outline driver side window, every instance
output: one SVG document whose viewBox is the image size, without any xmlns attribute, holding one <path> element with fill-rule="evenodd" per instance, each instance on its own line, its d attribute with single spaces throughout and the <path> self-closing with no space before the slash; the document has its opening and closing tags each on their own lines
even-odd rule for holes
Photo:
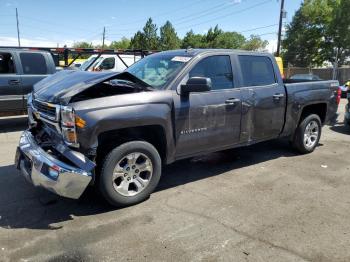
<svg viewBox="0 0 350 262">
<path fill-rule="evenodd" d="M 230 56 L 226 55 L 220 55 L 214 56 L 207 57 L 198 62 L 192 69 L 189 73 L 189 77 L 206 77 L 211 79 L 212 85 L 212 90 L 230 89 L 234 87 L 233 80 L 232 68 L 230 58 Z"/>
</svg>

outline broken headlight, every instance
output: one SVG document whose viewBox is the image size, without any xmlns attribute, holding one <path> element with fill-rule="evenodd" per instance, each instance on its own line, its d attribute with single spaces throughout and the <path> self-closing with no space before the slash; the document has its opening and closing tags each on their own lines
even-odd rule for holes
<svg viewBox="0 0 350 262">
<path fill-rule="evenodd" d="M 64 140 L 67 144 L 71 146 L 78 147 L 76 130 L 75 121 L 75 113 L 73 108 L 68 106 L 62 106 L 61 109 L 61 125 L 62 135 Z"/>
</svg>

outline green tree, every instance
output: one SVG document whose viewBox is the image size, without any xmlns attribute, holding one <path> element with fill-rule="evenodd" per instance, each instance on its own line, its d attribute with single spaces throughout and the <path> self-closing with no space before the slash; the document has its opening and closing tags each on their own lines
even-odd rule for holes
<svg viewBox="0 0 350 262">
<path fill-rule="evenodd" d="M 144 35 L 141 31 L 137 31 L 139 32 L 135 33 L 134 37 L 131 38 L 130 44 L 130 48 L 133 49 L 146 49 L 145 41 L 144 39 Z"/>
<path fill-rule="evenodd" d="M 161 27 L 160 28 L 160 34 L 159 45 L 161 49 L 161 50 L 165 50 L 178 49 L 180 46 L 180 39 L 179 39 L 175 30 L 171 23 L 168 21 Z"/>
<path fill-rule="evenodd" d="M 73 44 L 73 48 L 94 48 L 93 44 L 88 42 L 80 41 L 82 42 L 76 42 Z"/>
<path fill-rule="evenodd" d="M 286 35 L 285 39 L 282 43 L 282 47 L 283 49 L 282 53 L 283 59 L 286 64 L 290 63 L 296 66 L 304 67 L 308 67 L 314 64 L 319 64 L 320 59 L 316 57 L 320 48 L 320 45 L 322 33 L 322 29 L 316 27 L 312 27 L 308 26 L 312 23 L 309 16 L 308 18 L 303 11 L 304 4 L 302 4 L 302 7 L 298 10 L 294 16 L 292 21 L 286 28 Z"/>
<path fill-rule="evenodd" d="M 242 45 L 242 49 L 254 51 L 264 51 L 268 44 L 268 41 L 266 40 L 262 40 L 259 36 L 253 35 L 251 35 L 249 39 L 245 41 L 246 42 Z"/>
<path fill-rule="evenodd" d="M 349 32 L 350 26 L 350 13 L 349 15 L 350 7 L 350 0 L 340 0 L 335 6 L 333 2 L 333 7 L 331 15 L 332 18 L 329 24 L 327 31 L 327 36 L 325 44 L 325 50 L 324 54 L 325 58 L 332 62 L 336 62 L 341 65 L 345 63 L 346 58 L 350 56 L 350 36 Z"/>
<path fill-rule="evenodd" d="M 236 32 L 223 32 L 218 35 L 215 38 L 212 42 L 210 47 L 215 48 L 238 49 L 243 47 L 242 46 L 245 44 L 245 37 L 242 35 Z"/>
<path fill-rule="evenodd" d="M 292 22 L 287 27 L 286 36 L 282 44 L 283 51 L 282 54 L 286 63 L 292 63 L 293 65 L 307 67 L 317 65 L 321 65 L 326 61 L 337 61 L 340 65 L 344 63 L 346 58 L 349 54 L 348 32 L 350 24 L 349 12 L 350 4 L 349 0 L 305 0 L 293 18 Z"/>
<path fill-rule="evenodd" d="M 92 43 L 82 41 L 80 42 L 76 42 L 71 46 L 74 48 L 95 48 Z M 83 55 L 81 55 L 80 58 L 86 59 L 91 55 L 85 54 Z M 71 53 L 67 56 L 70 58 L 73 58 L 77 55 L 72 55 Z"/>
<path fill-rule="evenodd" d="M 159 46 L 159 40 L 157 35 L 157 31 L 158 29 L 156 25 L 155 23 L 154 25 L 152 18 L 149 18 L 144 27 L 143 28 L 143 35 L 145 43 L 145 49 L 152 50 L 157 50 Z"/>
<path fill-rule="evenodd" d="M 186 49 L 190 47 L 193 48 L 200 48 L 204 47 L 204 45 L 203 36 L 199 34 L 194 34 L 193 30 L 189 30 L 191 31 L 187 32 L 185 36 L 182 41 L 181 48 L 182 48 Z"/>
<path fill-rule="evenodd" d="M 157 33 L 157 29 L 158 31 L 156 24 L 153 23 L 152 18 L 149 18 L 143 28 L 143 32 L 139 31 L 131 38 L 130 44 L 130 48 L 135 49 L 154 50 L 158 50 L 159 48 L 159 39 Z"/>
<path fill-rule="evenodd" d="M 109 44 L 109 48 L 116 49 L 128 49 L 130 47 L 131 41 L 131 40 L 125 37 L 124 36 L 121 40 L 117 41 L 112 41 L 110 45 Z"/>
<path fill-rule="evenodd" d="M 213 28 L 215 29 L 210 28 L 207 33 L 204 37 L 205 42 L 203 43 L 205 47 L 212 48 L 216 47 L 215 46 L 215 42 L 219 36 L 223 34 L 223 31 L 217 27 L 219 26 L 217 25 Z"/>
</svg>

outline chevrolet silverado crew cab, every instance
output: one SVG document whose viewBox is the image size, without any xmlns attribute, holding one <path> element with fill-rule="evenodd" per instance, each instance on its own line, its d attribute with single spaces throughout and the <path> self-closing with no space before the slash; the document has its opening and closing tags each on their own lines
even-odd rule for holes
<svg viewBox="0 0 350 262">
<path fill-rule="evenodd" d="M 68 198 L 79 198 L 88 185 L 96 185 L 109 203 L 118 206 L 126 206 L 145 200 L 155 189 L 161 176 L 162 166 L 178 160 L 210 152 L 249 145 L 263 141 L 284 137 L 288 137 L 295 148 L 302 153 L 311 153 L 319 142 L 322 126 L 335 118 L 339 102 L 338 81 L 283 83 L 274 57 L 268 54 L 233 50 L 199 50 L 191 49 L 161 52 L 142 59 L 121 73 L 103 72 L 61 71 L 37 83 L 28 100 L 29 128 L 21 136 L 16 156 L 16 163 L 22 174 L 36 186 L 40 186 Z"/>
<path fill-rule="evenodd" d="M 31 93 L 33 89 L 33 85 L 47 76 L 56 72 L 56 69 L 54 61 L 50 53 L 36 50 L 28 50 L 12 48 L 0 48 L 0 114 L 3 115 L 13 114 L 15 112 L 25 111 L 27 107 L 27 94 Z"/>
</svg>

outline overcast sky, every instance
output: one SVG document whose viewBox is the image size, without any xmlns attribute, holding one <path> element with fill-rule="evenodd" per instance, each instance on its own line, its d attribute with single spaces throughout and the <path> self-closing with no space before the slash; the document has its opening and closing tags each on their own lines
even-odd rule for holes
<svg viewBox="0 0 350 262">
<path fill-rule="evenodd" d="M 269 50 L 274 52 L 276 47 L 280 1 L 276 0 L 188 0 L 184 1 L 166 0 L 117 0 L 111 1 L 101 0 L 97 1 L 69 0 L 54 0 L 50 1 L 44 0 L 0 0 L 0 46 L 7 45 L 17 45 L 17 40 L 15 8 L 18 7 L 21 42 L 22 46 L 46 46 L 53 47 L 67 45 L 69 46 L 78 41 L 87 41 L 96 44 L 101 44 L 103 27 L 105 26 L 107 43 L 113 40 L 119 40 L 122 36 L 131 37 L 136 31 L 141 29 L 148 18 L 152 17 L 159 28 L 166 20 L 171 21 L 181 38 L 192 28 L 196 33 L 203 33 L 217 24 L 223 30 L 240 32 L 247 37 L 252 34 L 256 34 L 269 41 Z M 290 22 L 293 15 L 300 5 L 301 0 L 286 0 L 285 7 L 288 14 L 284 22 Z"/>
</svg>

